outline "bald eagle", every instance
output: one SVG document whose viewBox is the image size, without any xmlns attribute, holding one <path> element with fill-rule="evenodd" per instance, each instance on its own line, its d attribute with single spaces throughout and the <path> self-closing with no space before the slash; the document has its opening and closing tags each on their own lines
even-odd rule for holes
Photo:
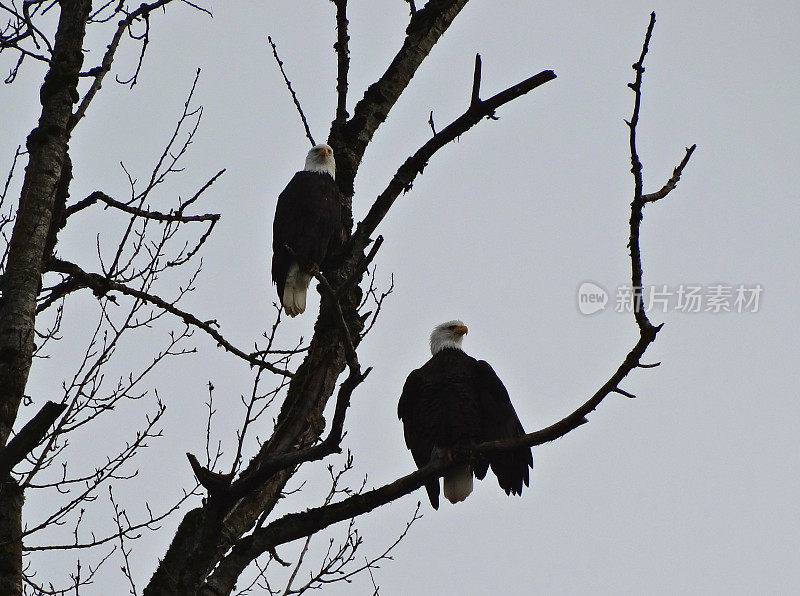
<svg viewBox="0 0 800 596">
<path fill-rule="evenodd" d="M 285 311 L 291 318 L 303 313 L 306 307 L 306 294 L 313 273 L 318 270 L 344 240 L 344 230 L 341 209 L 341 196 L 335 181 L 335 162 L 332 148 L 324 143 L 313 147 L 307 154 L 304 171 L 297 172 L 278 198 L 273 227 L 273 252 L 271 272 L 273 281 L 277 286 L 277 294 Z M 288 250 L 287 246 L 293 251 L 294 255 Z"/>
<path fill-rule="evenodd" d="M 426 364 L 410 373 L 404 385 L 398 406 L 398 417 L 403 421 L 405 441 L 418 468 L 422 468 L 429 462 L 434 451 L 494 440 L 516 437 L 525 434 L 505 387 L 492 368 L 487 362 L 473 358 L 462 351 L 461 342 L 468 329 L 460 320 L 453 320 L 437 326 L 430 336 L 431 358 Z M 445 474 L 443 484 L 445 497 L 452 503 L 462 501 L 472 492 L 473 476 L 483 480 L 490 465 L 501 488 L 508 494 L 521 495 L 523 485 L 529 485 L 529 468 L 534 467 L 530 447 L 522 447 L 481 457 L 473 464 L 460 465 Z M 439 498 L 439 481 L 437 479 L 425 485 L 432 506 L 438 510 Z"/>
</svg>

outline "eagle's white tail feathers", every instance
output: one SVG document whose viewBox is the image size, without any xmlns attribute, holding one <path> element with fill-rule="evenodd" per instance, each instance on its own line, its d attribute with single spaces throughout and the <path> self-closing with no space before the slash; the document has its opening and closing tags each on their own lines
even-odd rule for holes
<svg viewBox="0 0 800 596">
<path fill-rule="evenodd" d="M 286 312 L 290 317 L 294 317 L 304 312 L 306 307 L 306 299 L 307 291 L 311 278 L 310 274 L 300 271 L 297 263 L 292 263 L 287 273 L 282 302 Z"/>
<path fill-rule="evenodd" d="M 444 496 L 452 503 L 456 503 L 466 499 L 473 489 L 473 475 L 470 464 L 466 464 L 455 468 L 444 476 L 443 486 Z"/>
<path fill-rule="evenodd" d="M 294 293 L 294 301 L 297 314 L 303 313 L 306 308 L 306 300 L 307 292 L 312 276 L 304 272 L 300 271 L 295 278 Z"/>
</svg>

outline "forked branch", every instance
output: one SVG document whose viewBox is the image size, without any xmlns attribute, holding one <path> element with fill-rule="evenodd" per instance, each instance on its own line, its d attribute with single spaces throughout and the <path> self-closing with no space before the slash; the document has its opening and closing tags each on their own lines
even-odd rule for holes
<svg viewBox="0 0 800 596">
<path fill-rule="evenodd" d="M 362 239 L 371 235 L 383 219 L 401 192 L 409 190 L 416 176 L 422 172 L 433 155 L 440 149 L 460 136 L 486 117 L 493 117 L 498 108 L 526 94 L 536 88 L 556 78 L 555 73 L 551 70 L 545 70 L 510 87 L 486 100 L 479 100 L 480 72 L 480 59 L 478 55 L 470 104 L 464 113 L 431 138 L 401 165 L 387 187 L 377 198 L 363 220 L 359 224 L 354 235 L 354 239 Z"/>
</svg>

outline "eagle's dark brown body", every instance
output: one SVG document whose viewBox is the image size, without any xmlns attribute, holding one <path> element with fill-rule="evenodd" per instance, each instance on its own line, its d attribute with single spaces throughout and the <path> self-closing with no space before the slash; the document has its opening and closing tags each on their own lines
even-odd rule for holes
<svg viewBox="0 0 800 596">
<path fill-rule="evenodd" d="M 525 434 L 505 387 L 489 364 L 471 357 L 460 349 L 447 348 L 435 353 L 425 365 L 411 372 L 406 381 L 398 405 L 398 415 L 404 425 L 405 441 L 419 469 L 429 462 L 433 450 L 519 436 Z M 530 448 L 524 447 L 510 451 L 489 455 L 483 462 L 479 461 L 473 469 L 475 476 L 481 480 L 490 465 L 502 489 L 508 494 L 521 494 L 523 485 L 529 485 L 529 468 L 533 467 Z M 439 485 L 438 480 L 425 485 L 433 508 L 438 508 Z"/>
<path fill-rule="evenodd" d="M 344 235 L 342 220 L 340 193 L 332 176 L 326 173 L 301 171 L 296 173 L 278 198 L 273 228 L 273 252 L 271 272 L 273 282 L 277 285 L 278 299 L 283 299 L 287 273 L 293 261 L 297 260 L 300 270 L 309 273 L 324 266 L 326 259 L 343 243 Z M 292 248 L 295 258 L 285 247 Z"/>
</svg>

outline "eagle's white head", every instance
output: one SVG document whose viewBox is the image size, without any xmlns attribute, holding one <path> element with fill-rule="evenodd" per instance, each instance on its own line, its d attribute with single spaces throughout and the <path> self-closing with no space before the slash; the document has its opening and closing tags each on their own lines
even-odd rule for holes
<svg viewBox="0 0 800 596">
<path fill-rule="evenodd" d="M 436 326 L 430 336 L 430 343 L 431 353 L 435 355 L 443 349 L 448 348 L 461 349 L 461 343 L 465 334 L 469 331 L 467 327 L 461 320 L 452 320 Z"/>
<path fill-rule="evenodd" d="M 326 144 L 317 144 L 308 153 L 306 158 L 304 170 L 313 172 L 328 173 L 331 177 L 335 179 L 335 161 L 332 148 Z"/>
</svg>

